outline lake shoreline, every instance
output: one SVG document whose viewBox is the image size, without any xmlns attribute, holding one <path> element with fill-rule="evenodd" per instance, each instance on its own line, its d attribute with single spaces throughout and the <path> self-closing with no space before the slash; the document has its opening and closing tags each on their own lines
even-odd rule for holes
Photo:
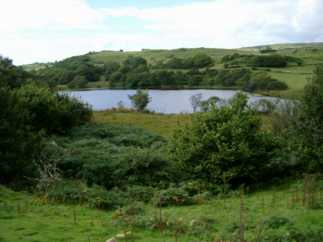
<svg viewBox="0 0 323 242">
<path fill-rule="evenodd" d="M 225 101 L 231 99 L 239 90 L 224 90 L 212 89 L 168 90 L 149 89 L 148 91 L 151 101 L 148 105 L 148 109 L 153 112 L 166 114 L 189 113 L 194 112 L 191 101 L 191 96 L 200 96 L 201 100 L 206 100 L 215 96 Z M 116 108 L 125 108 L 127 109 L 132 108 L 132 104 L 128 96 L 135 94 L 136 90 L 130 89 L 96 89 L 94 90 L 64 91 L 59 92 L 72 96 L 92 106 L 94 111 L 101 111 Z M 276 97 L 263 96 L 252 93 L 244 92 L 249 98 L 249 104 L 255 103 L 262 99 L 275 100 Z"/>
<path fill-rule="evenodd" d="M 59 92 L 72 92 L 93 91 L 111 90 L 126 91 L 131 91 L 142 90 L 147 91 L 151 90 L 162 91 L 180 91 L 193 90 L 191 91 L 198 90 L 207 90 L 228 91 L 241 91 L 241 92 L 257 96 L 269 97 L 278 98 L 287 98 L 279 94 L 271 93 L 265 91 L 253 92 L 254 93 L 244 91 L 236 87 L 211 87 L 213 88 L 207 87 L 200 87 L 180 88 L 147 88 L 143 89 L 141 88 L 137 89 L 127 88 L 118 88 L 98 87 L 95 87 L 91 88 L 80 88 L 72 89 L 68 88 L 64 89 L 58 89 L 54 91 Z"/>
</svg>

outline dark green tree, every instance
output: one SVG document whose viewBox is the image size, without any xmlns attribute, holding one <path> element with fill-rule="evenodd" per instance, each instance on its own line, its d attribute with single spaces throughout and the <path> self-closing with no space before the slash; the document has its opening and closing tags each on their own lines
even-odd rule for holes
<svg viewBox="0 0 323 242">
<path fill-rule="evenodd" d="M 219 108 L 214 105 L 209 112 L 202 113 L 198 113 L 193 116 L 192 125 L 186 127 L 176 132 L 172 141 L 171 150 L 174 158 L 181 170 L 186 171 L 190 179 L 198 179 L 203 180 L 207 183 L 229 183 L 233 185 L 250 184 L 254 182 L 263 181 L 267 179 L 271 176 L 270 172 L 276 170 L 271 161 L 275 158 L 276 151 L 279 146 L 273 137 L 268 133 L 261 131 L 261 121 L 254 111 L 247 107 L 247 98 L 244 94 L 238 93 L 231 101 L 228 105 Z"/>
<path fill-rule="evenodd" d="M 129 95 L 129 99 L 130 99 L 134 108 L 138 111 L 144 111 L 151 100 L 148 93 L 141 90 L 137 90 L 136 94 L 133 95 Z"/>
<path fill-rule="evenodd" d="M 304 88 L 304 94 L 299 107 L 290 132 L 290 137 L 295 141 L 292 152 L 297 151 L 297 156 L 300 163 L 300 170 L 308 172 L 316 172 L 323 171 L 323 66 L 320 66 L 315 70 L 313 80 Z"/>
</svg>

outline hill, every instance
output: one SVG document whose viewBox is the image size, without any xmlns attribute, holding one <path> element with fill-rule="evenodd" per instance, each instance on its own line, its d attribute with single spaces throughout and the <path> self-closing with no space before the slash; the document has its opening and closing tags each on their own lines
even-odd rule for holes
<svg viewBox="0 0 323 242">
<path fill-rule="evenodd" d="M 323 63 L 323 43 L 299 43 L 295 44 L 279 44 L 264 46 L 259 46 L 236 49 L 197 48 L 193 49 L 185 48 L 170 50 L 158 50 L 144 49 L 141 51 L 112 51 L 90 52 L 84 55 L 72 57 L 53 64 L 35 64 L 22 66 L 29 71 L 34 70 L 39 73 L 45 81 L 54 76 L 57 80 L 54 85 L 60 88 L 75 88 L 79 89 L 88 88 L 130 88 L 134 89 L 139 88 L 236 88 L 237 84 L 223 83 L 235 76 L 242 76 L 236 71 L 242 68 L 250 71 L 249 75 L 261 73 L 286 84 L 288 88 L 256 88 L 257 92 L 262 94 L 287 97 L 294 97 L 299 95 L 307 82 L 311 77 L 316 66 Z M 152 75 L 138 76 L 130 75 L 125 77 L 120 81 L 120 77 L 111 74 L 118 71 L 119 67 L 111 66 L 111 63 L 117 63 L 121 65 L 130 57 L 139 57 L 146 60 L 147 66 L 140 70 L 130 71 L 138 73 L 157 72 L 158 70 L 175 71 L 189 74 L 185 75 L 172 77 L 167 84 L 160 86 L 154 84 L 148 83 L 142 85 L 138 84 L 139 80 L 146 79 L 153 79 Z M 260 56 L 277 55 L 290 58 L 296 58 L 302 61 L 301 65 L 297 65 L 289 62 L 283 67 L 250 65 L 245 58 L 240 61 L 238 65 L 230 63 L 225 65 L 223 58 L 227 56 L 232 56 L 236 54 L 243 56 Z M 103 66 L 109 66 L 108 69 L 101 70 L 97 69 L 90 75 L 91 77 L 100 72 L 93 80 L 79 78 L 80 74 L 72 75 L 64 73 L 60 73 L 63 68 L 70 65 L 73 70 L 77 69 L 86 58 L 87 67 L 91 65 L 99 68 Z M 190 61 L 196 57 L 202 55 L 212 57 L 213 64 L 199 67 L 190 66 L 187 68 L 181 66 L 177 67 L 170 67 L 170 64 L 179 60 L 183 62 L 186 60 Z M 193 80 L 174 85 L 174 79 L 188 79 L 194 76 Z M 224 75 L 220 81 L 213 77 L 221 71 L 230 73 Z M 187 72 L 188 71 L 198 69 L 205 72 L 200 73 Z M 206 72 L 205 69 L 210 70 L 215 70 L 218 72 Z M 125 72 L 125 68 L 119 70 L 123 75 Z M 237 89 L 245 89 L 239 85 Z M 164 72 L 159 76 L 166 76 Z M 58 67 L 54 72 L 53 67 Z M 158 77 L 158 82 L 163 77 Z M 61 76 L 57 78 L 59 72 Z M 71 81 L 66 81 L 68 77 Z M 113 86 L 113 82 L 118 84 Z"/>
</svg>

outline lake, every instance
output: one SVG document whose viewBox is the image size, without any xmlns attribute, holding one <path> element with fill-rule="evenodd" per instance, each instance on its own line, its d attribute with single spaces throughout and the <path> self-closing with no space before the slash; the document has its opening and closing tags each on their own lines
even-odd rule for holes
<svg viewBox="0 0 323 242">
<path fill-rule="evenodd" d="M 218 97 L 224 100 L 228 100 L 234 96 L 237 91 L 229 90 L 205 90 L 201 89 L 199 90 L 150 90 L 148 91 L 151 101 L 148 106 L 148 109 L 155 112 L 168 114 L 185 113 L 192 113 L 193 109 L 190 101 L 190 97 L 197 94 L 202 94 L 202 101 L 214 96 Z M 91 105 L 95 111 L 99 111 L 109 109 L 118 106 L 118 103 L 122 102 L 123 106 L 129 108 L 132 106 L 128 96 L 135 94 L 136 90 L 88 90 L 86 91 L 69 91 L 63 92 Z M 249 103 L 254 103 L 262 99 L 275 100 L 273 97 L 266 97 L 249 94 Z"/>
</svg>

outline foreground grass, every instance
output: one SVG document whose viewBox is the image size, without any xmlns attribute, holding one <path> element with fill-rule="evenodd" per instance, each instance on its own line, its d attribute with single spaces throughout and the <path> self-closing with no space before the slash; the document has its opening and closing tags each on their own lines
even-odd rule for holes
<svg viewBox="0 0 323 242">
<path fill-rule="evenodd" d="M 36 242 L 48 241 L 55 242 L 99 242 L 103 242 L 112 237 L 129 229 L 116 222 L 113 211 L 109 212 L 97 210 L 77 205 L 67 205 L 49 204 L 37 197 L 21 192 L 14 192 L 0 185 L 0 241 L 5 242 L 31 241 Z M 315 233 L 323 229 L 323 208 L 311 209 L 302 207 L 302 192 L 299 182 L 276 188 L 243 196 L 244 205 L 243 216 L 244 216 L 245 236 L 247 240 L 253 239 L 257 236 L 266 236 L 277 233 L 288 233 L 285 227 L 292 225 L 295 231 Z M 194 221 L 200 218 L 214 219 L 214 223 L 209 231 L 201 231 L 194 236 L 190 233 L 195 229 L 189 230 L 185 233 L 178 236 L 177 241 L 185 242 L 192 241 L 212 241 L 202 239 L 205 234 L 209 232 L 214 242 L 221 238 L 227 241 L 235 241 L 240 224 L 241 202 L 239 195 L 226 198 L 214 198 L 209 201 L 202 201 L 201 205 L 165 208 L 160 211 L 150 205 L 145 205 L 145 216 L 151 218 L 161 212 L 164 220 L 180 221 L 188 226 Z M 144 228 L 133 228 L 134 241 L 147 242 L 161 242 L 176 241 L 173 231 L 161 231 L 142 227 Z M 278 223 L 269 230 L 265 228 L 265 222 L 274 217 L 287 219 L 288 225 Z M 323 202 L 320 193 L 316 197 L 317 201 Z"/>
<path fill-rule="evenodd" d="M 147 129 L 148 130 L 153 133 L 163 136 L 167 138 L 171 137 L 174 131 L 178 128 L 187 124 L 191 123 L 191 115 L 187 114 L 168 115 L 162 114 L 141 113 L 135 112 L 128 112 L 106 111 L 102 111 L 100 112 L 95 112 L 93 118 L 93 122 L 100 123 L 121 124 L 132 125 Z"/>
</svg>

